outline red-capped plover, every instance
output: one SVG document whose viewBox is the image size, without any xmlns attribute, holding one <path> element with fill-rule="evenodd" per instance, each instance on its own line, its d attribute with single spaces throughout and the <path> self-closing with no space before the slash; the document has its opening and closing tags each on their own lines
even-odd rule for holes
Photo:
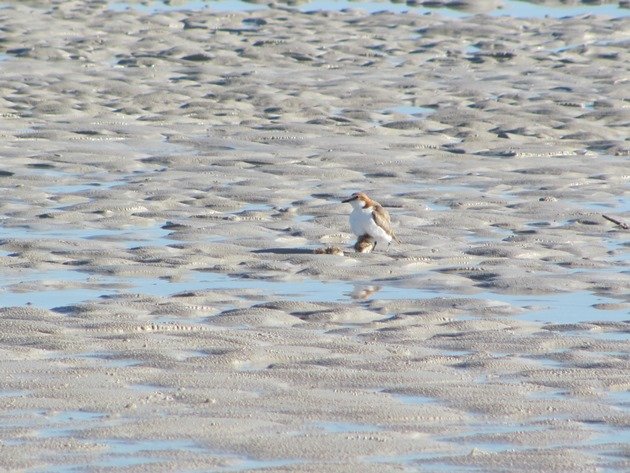
<svg viewBox="0 0 630 473">
<path fill-rule="evenodd" d="M 350 215 L 349 219 L 352 232 L 360 238 L 355 245 L 356 250 L 362 252 L 368 252 L 375 248 L 378 242 L 390 244 L 393 238 L 396 242 L 400 242 L 394 233 L 391 227 L 390 217 L 387 211 L 377 202 L 371 199 L 364 192 L 353 193 L 349 198 L 342 200 L 344 203 L 348 202 L 353 206 L 353 210 Z M 368 249 L 367 243 L 371 243 L 372 239 L 374 242 L 373 246 Z"/>
</svg>

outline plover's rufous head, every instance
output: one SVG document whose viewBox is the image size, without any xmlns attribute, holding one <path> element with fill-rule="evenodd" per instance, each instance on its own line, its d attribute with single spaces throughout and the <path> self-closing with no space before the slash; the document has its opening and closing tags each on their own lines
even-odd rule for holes
<svg viewBox="0 0 630 473">
<path fill-rule="evenodd" d="M 349 197 L 341 201 L 344 203 L 351 203 L 355 207 L 364 208 L 370 206 L 372 201 L 366 194 L 362 192 L 355 192 Z"/>
</svg>

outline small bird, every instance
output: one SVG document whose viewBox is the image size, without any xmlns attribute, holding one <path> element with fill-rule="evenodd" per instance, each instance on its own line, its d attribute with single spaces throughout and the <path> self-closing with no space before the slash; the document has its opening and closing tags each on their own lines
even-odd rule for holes
<svg viewBox="0 0 630 473">
<path fill-rule="evenodd" d="M 354 246 L 355 251 L 361 253 L 370 253 L 374 249 L 375 245 L 375 240 L 368 234 L 364 234 L 358 238 Z"/>
<path fill-rule="evenodd" d="M 353 194 L 348 198 L 341 201 L 345 203 L 351 203 L 353 210 L 350 215 L 349 219 L 352 232 L 359 237 L 357 244 L 364 242 L 370 238 L 374 240 L 373 250 L 378 242 L 390 244 L 392 239 L 399 243 L 401 242 L 394 233 L 391 227 L 390 217 L 387 211 L 377 202 L 371 199 L 364 192 L 358 192 Z"/>
</svg>

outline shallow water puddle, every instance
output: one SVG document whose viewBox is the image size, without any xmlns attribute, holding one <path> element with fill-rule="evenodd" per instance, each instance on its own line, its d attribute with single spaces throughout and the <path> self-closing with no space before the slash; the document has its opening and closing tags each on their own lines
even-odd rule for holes
<svg viewBox="0 0 630 473">
<path fill-rule="evenodd" d="M 625 449 L 630 442 L 630 433 L 627 428 L 619 427 L 614 427 L 607 424 L 590 424 L 588 425 L 595 428 L 595 434 L 591 441 L 588 442 L 589 446 L 620 445 Z M 620 453 L 624 452 L 620 449 Z"/>
<path fill-rule="evenodd" d="M 589 14 L 604 15 L 615 17 L 629 16 L 630 12 L 622 7 L 618 4 L 594 4 L 594 2 L 583 2 L 592 4 L 586 5 L 565 5 L 561 4 L 541 5 L 534 2 L 521 0 L 506 0 L 505 4 L 502 8 L 498 8 L 490 13 L 495 16 L 508 16 L 520 18 L 542 18 L 547 16 L 557 18 L 568 16 L 576 16 Z"/>
<path fill-rule="evenodd" d="M 155 452 L 173 450 L 182 450 L 190 452 L 204 452 L 205 450 L 194 442 L 187 440 L 163 440 L 153 439 L 141 440 L 119 439 L 110 439 L 105 441 L 110 450 L 118 455 L 122 455 L 137 454 L 145 452 Z"/>
<path fill-rule="evenodd" d="M 61 287 L 57 285 L 50 287 L 43 283 L 27 292 L 7 292 L 5 288 L 0 288 L 0 295 L 4 306 L 19 306 L 28 304 L 48 309 L 80 303 L 85 300 L 131 292 L 164 297 L 181 292 L 207 289 L 224 290 L 230 291 L 234 290 L 255 291 L 247 294 L 248 299 L 267 301 L 271 293 L 278 298 L 299 301 L 341 301 L 349 299 L 346 294 L 353 290 L 352 284 L 340 282 L 324 282 L 312 280 L 289 282 L 234 277 L 218 273 L 191 271 L 187 280 L 172 282 L 159 279 L 140 277 L 99 276 L 98 283 L 94 282 L 95 287 L 91 288 Z M 46 273 L 34 273 L 27 276 L 15 276 L 12 283 L 22 282 L 42 282 L 48 280 L 78 282 L 88 283 L 93 277 L 86 273 L 71 270 Z M 107 287 L 107 280 L 130 288 L 123 289 L 114 285 Z"/>
<path fill-rule="evenodd" d="M 603 310 L 593 307 L 597 304 L 616 303 L 620 301 L 583 291 L 567 293 L 529 296 L 519 295 L 510 296 L 492 293 L 484 293 L 488 299 L 498 300 L 525 308 L 527 311 L 517 316 L 518 319 L 549 323 L 569 323 L 601 320 L 614 321 L 623 321 L 630 320 L 630 311 L 626 309 L 612 310 Z"/>
<path fill-rule="evenodd" d="M 190 440 L 159 440 L 155 439 L 149 440 L 110 439 L 102 441 L 109 449 L 107 458 L 94 463 L 94 466 L 114 468 L 123 468 L 138 465 L 147 465 L 166 460 L 168 455 L 183 452 L 218 459 L 228 464 L 223 466 L 213 467 L 212 472 L 234 472 L 283 467 L 304 462 L 297 460 L 282 459 L 262 460 L 215 452 Z"/>
<path fill-rule="evenodd" d="M 630 256 L 630 240 L 623 237 L 623 235 L 619 235 L 614 232 L 611 236 L 616 237 L 617 235 L 621 238 L 608 238 L 605 242 L 609 251 L 611 251 L 614 256 L 621 255 L 626 261 Z M 630 267 L 626 269 L 630 272 Z"/>
<path fill-rule="evenodd" d="M 384 430 L 380 427 L 372 424 L 364 424 L 348 422 L 343 422 L 332 421 L 328 422 L 316 422 L 311 425 L 319 430 L 330 433 L 345 433 L 368 432 L 376 432 Z"/>
<path fill-rule="evenodd" d="M 221 467 L 215 470 L 217 473 L 226 472 L 235 472 L 255 470 L 266 470 L 273 471 L 272 468 L 282 468 L 300 464 L 306 464 L 306 461 L 295 459 L 281 459 L 261 460 L 244 457 L 236 457 L 225 455 L 220 455 L 221 458 L 225 457 L 229 458 L 235 464 Z"/>
<path fill-rule="evenodd" d="M 6 307 L 31 305 L 37 307 L 47 309 L 74 304 L 99 297 L 104 292 L 102 289 L 98 290 L 94 289 L 54 289 L 56 290 L 22 293 L 4 293 L 0 291 L 0 297 L 2 306 Z"/>
<path fill-rule="evenodd" d="M 19 397 L 24 396 L 28 394 L 28 391 L 24 390 L 0 390 L 0 398 L 13 397 Z"/>
<path fill-rule="evenodd" d="M 45 417 L 49 425 L 53 425 L 55 427 L 46 427 L 39 430 L 38 433 L 40 437 L 48 438 L 61 437 L 72 437 L 76 431 L 89 426 L 92 422 L 101 420 L 107 416 L 104 413 L 80 411 L 65 411 Z"/>
<path fill-rule="evenodd" d="M 610 391 L 606 393 L 606 399 L 610 401 L 615 407 L 626 412 L 630 412 L 630 390 L 626 390 L 624 391 Z"/>
<path fill-rule="evenodd" d="M 594 330 L 575 330 L 563 331 L 562 333 L 569 335 L 576 336 L 582 336 L 591 338 L 596 340 L 611 341 L 630 341 L 630 331 L 604 331 Z"/>
<path fill-rule="evenodd" d="M 422 464 L 422 470 L 411 470 L 414 471 L 425 471 L 450 473 L 454 471 L 454 464 L 440 461 L 447 458 L 451 458 L 457 456 L 453 452 L 448 450 L 442 452 L 430 451 L 412 454 L 394 455 L 377 455 L 364 458 L 364 462 L 370 464 L 392 464 L 398 467 L 401 465 L 416 468 Z M 462 465 L 457 465 L 456 472 L 467 473 L 480 473 L 479 468 Z"/>
<path fill-rule="evenodd" d="M 433 471 L 452 471 L 454 464 L 452 460 L 463 457 L 468 457 L 472 454 L 498 454 L 512 452 L 523 452 L 544 449 L 573 448 L 598 449 L 604 446 L 614 446 L 627 444 L 630 439 L 630 433 L 616 427 L 605 424 L 599 424 L 581 423 L 573 428 L 583 429 L 592 435 L 584 440 L 577 441 L 572 437 L 539 447 L 534 447 L 522 439 L 530 433 L 535 436 L 539 433 L 551 428 L 547 424 L 531 423 L 477 423 L 469 426 L 465 432 L 454 436 L 443 436 L 436 439 L 445 447 L 438 451 L 419 452 L 414 454 L 391 456 L 377 456 L 364 458 L 367 463 L 391 463 L 417 466 L 421 464 Z M 457 471 L 482 471 L 473 465 L 457 465 Z M 560 419 L 554 418 L 556 427 L 563 427 L 557 424 Z M 620 454 L 613 448 L 612 454 Z M 453 446 L 452 450 L 446 446 Z"/>
<path fill-rule="evenodd" d="M 388 393 L 392 396 L 398 401 L 404 404 L 413 405 L 418 405 L 431 404 L 439 402 L 439 399 L 426 396 L 418 395 L 412 395 L 393 393 Z"/>
<path fill-rule="evenodd" d="M 164 246 L 175 243 L 175 240 L 168 238 L 170 231 L 159 226 L 148 226 L 136 227 L 130 226 L 126 228 L 118 229 L 86 228 L 70 228 L 63 226 L 49 228 L 35 229 L 28 227 L 5 227 L 0 227 L 2 231 L 1 238 L 8 239 L 22 239 L 27 240 L 52 239 L 66 241 L 73 241 L 82 239 L 87 240 L 101 241 L 111 243 L 118 243 L 127 248 L 137 247 L 141 243 L 146 243 L 150 246 Z"/>
<path fill-rule="evenodd" d="M 487 7 L 484 3 L 480 8 L 473 8 L 467 12 L 465 7 L 459 8 L 454 6 L 458 2 L 449 2 L 451 7 L 438 5 L 431 7 L 422 6 L 420 2 L 409 4 L 404 2 L 336 0 L 311 0 L 297 3 L 297 9 L 304 12 L 319 11 L 339 11 L 345 9 L 358 9 L 373 13 L 383 11 L 396 13 L 411 12 L 422 14 L 437 12 L 448 17 L 459 18 L 470 16 L 479 13 L 487 13 L 497 16 L 528 17 L 558 17 L 591 14 L 609 15 L 615 17 L 628 16 L 628 11 L 619 5 L 537 5 L 527 1 L 509 0 L 502 2 L 489 2 Z M 183 10 L 207 10 L 216 12 L 260 10 L 270 8 L 266 5 L 254 3 L 242 0 L 192 0 L 171 3 L 163 0 L 158 0 L 141 2 L 125 1 L 109 1 L 109 9 L 116 11 L 124 11 L 128 9 L 132 9 L 147 13 L 152 13 Z"/>
<path fill-rule="evenodd" d="M 128 468 L 141 465 L 150 465 L 157 462 L 166 461 L 169 454 L 175 454 L 179 452 L 184 452 L 197 455 L 202 454 L 211 454 L 206 450 L 190 440 L 163 440 L 155 439 L 145 440 L 123 439 L 96 439 L 91 441 L 95 441 L 107 448 L 107 454 L 98 460 L 91 462 L 89 466 L 84 464 L 68 464 L 54 468 L 56 472 L 79 472 L 88 471 L 92 468 Z"/>
<path fill-rule="evenodd" d="M 389 108 L 381 111 L 381 113 L 386 114 L 401 114 L 408 115 L 412 117 L 418 119 L 426 116 L 436 111 L 432 108 L 428 107 L 415 106 L 409 105 L 402 105 L 393 108 Z"/>
<path fill-rule="evenodd" d="M 45 188 L 46 192 L 57 195 L 60 194 L 79 194 L 84 192 L 95 191 L 106 189 L 111 189 L 117 186 L 128 184 L 124 181 L 118 180 L 119 181 L 101 182 L 93 182 L 82 184 L 64 184 L 49 186 Z"/>
<path fill-rule="evenodd" d="M 493 424 L 476 424 L 470 427 L 467 432 L 461 435 L 445 437 L 441 438 L 440 440 L 454 443 L 462 447 L 464 451 L 469 452 L 474 449 L 486 452 L 497 453 L 508 451 L 526 450 L 534 448 L 530 446 L 519 445 L 516 441 L 510 441 L 504 437 L 511 434 L 527 432 L 537 432 L 545 430 L 545 427 L 540 425 L 518 424 L 507 424 L 495 423 Z"/>
<path fill-rule="evenodd" d="M 595 213 L 599 215 L 612 212 L 611 217 L 618 213 L 626 213 L 630 211 L 630 199 L 626 199 L 621 197 L 612 197 L 611 200 L 606 202 L 602 201 L 596 202 L 573 200 L 563 200 L 563 202 L 569 204 L 574 207 Z"/>
<path fill-rule="evenodd" d="M 340 281 L 322 281 L 306 279 L 301 281 L 278 281 L 237 277 L 218 273 L 190 271 L 186 279 L 175 282 L 154 278 L 99 275 L 97 279 L 86 273 L 70 270 L 29 274 L 6 279 L 5 287 L 0 289 L 0 296 L 4 306 L 17 306 L 29 304 L 48 309 L 76 304 L 85 300 L 131 292 L 166 297 L 180 292 L 211 289 L 231 291 L 235 290 L 248 291 L 247 298 L 251 300 L 267 301 L 272 293 L 278 299 L 307 302 L 348 302 L 353 299 L 372 300 L 427 299 L 438 297 L 462 298 L 460 294 L 414 288 L 399 287 L 391 285 L 357 284 Z M 519 319 L 549 323 L 569 323 L 602 320 L 613 321 L 630 321 L 630 312 L 624 309 L 612 310 L 600 310 L 593 306 L 597 304 L 617 303 L 618 301 L 583 291 L 579 292 L 544 295 L 508 295 L 486 292 L 469 295 L 465 297 L 498 302 L 524 308 L 525 312 L 514 317 Z M 29 292 L 14 292 L 10 284 L 43 281 L 36 289 L 32 284 Z M 59 284 L 46 285 L 47 280 L 74 282 L 66 290 Z M 93 285 L 93 287 L 76 287 L 77 284 Z"/>
<path fill-rule="evenodd" d="M 136 391 L 151 393 L 159 393 L 172 392 L 176 389 L 171 387 L 166 387 L 154 384 L 133 384 L 128 387 Z"/>
<path fill-rule="evenodd" d="M 297 223 L 304 223 L 313 221 L 315 218 L 315 216 L 306 214 L 296 214 L 293 218 L 293 220 Z"/>
<path fill-rule="evenodd" d="M 0 419 L 4 428 L 21 429 L 32 429 L 37 431 L 37 435 L 42 438 L 71 437 L 76 431 L 96 425 L 95 423 L 101 424 L 106 417 L 106 413 L 76 410 L 70 411 L 53 411 L 31 410 L 16 410 L 14 411 L 5 411 L 7 417 Z M 24 443 L 25 439 L 15 438 L 16 444 Z"/>
<path fill-rule="evenodd" d="M 75 362 L 78 359 L 97 362 L 99 366 L 105 366 L 113 368 L 123 368 L 137 366 L 141 364 L 142 360 L 126 357 L 119 357 L 113 353 L 88 352 L 84 353 L 68 354 L 62 353 L 48 357 L 51 360 L 67 360 L 71 362 Z"/>
<path fill-rule="evenodd" d="M 260 203 L 250 203 L 245 205 L 235 213 L 252 212 L 270 212 L 274 210 L 274 207 L 268 204 Z"/>
</svg>

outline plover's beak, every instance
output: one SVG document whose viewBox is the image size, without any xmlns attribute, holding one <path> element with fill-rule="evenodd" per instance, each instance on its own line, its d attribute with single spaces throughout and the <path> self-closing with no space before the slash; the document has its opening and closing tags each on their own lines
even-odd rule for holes
<svg viewBox="0 0 630 473">
<path fill-rule="evenodd" d="M 340 202 L 344 203 L 347 203 L 357 199 L 357 196 L 350 196 L 350 197 L 345 199 Z"/>
</svg>

